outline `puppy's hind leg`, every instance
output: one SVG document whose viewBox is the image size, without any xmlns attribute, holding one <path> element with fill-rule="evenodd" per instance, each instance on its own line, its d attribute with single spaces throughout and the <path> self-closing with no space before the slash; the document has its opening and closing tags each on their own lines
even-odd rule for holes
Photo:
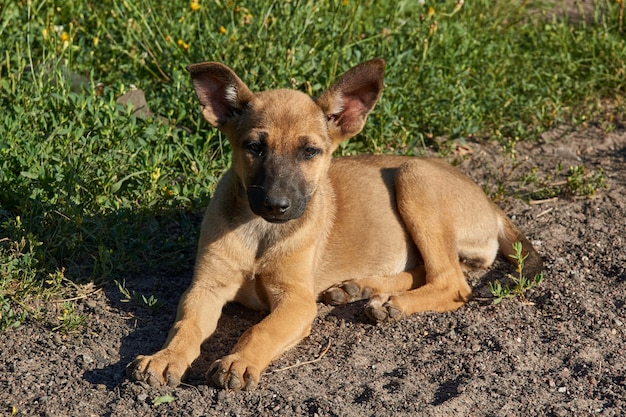
<svg viewBox="0 0 626 417">
<path fill-rule="evenodd" d="M 460 197 L 446 190 L 462 190 L 468 186 L 466 179 L 462 179 L 425 161 L 417 161 L 403 165 L 396 179 L 396 196 L 399 213 L 423 260 L 425 273 L 423 285 L 405 292 L 387 295 L 383 294 L 372 297 L 365 308 L 368 316 L 378 321 L 425 311 L 447 311 L 459 308 L 470 298 L 471 290 L 465 278 L 459 259 L 458 226 L 466 220 L 458 220 L 465 215 L 457 208 L 461 205 Z M 486 254 L 492 261 L 495 254 Z M 476 229 L 480 230 L 482 226 L 476 225 Z"/>
<path fill-rule="evenodd" d="M 322 293 L 320 298 L 325 303 L 331 305 L 340 305 L 367 299 L 380 294 L 392 294 L 404 292 L 419 287 L 425 283 L 425 270 L 421 265 L 413 270 L 402 272 L 396 275 L 390 276 L 375 276 L 363 278 L 356 280 L 346 281 L 331 287 Z"/>
</svg>

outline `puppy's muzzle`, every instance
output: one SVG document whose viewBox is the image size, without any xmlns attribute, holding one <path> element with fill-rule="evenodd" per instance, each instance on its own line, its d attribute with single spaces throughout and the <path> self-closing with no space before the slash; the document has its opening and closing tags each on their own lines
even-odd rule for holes
<svg viewBox="0 0 626 417">
<path fill-rule="evenodd" d="M 298 218 L 304 213 L 308 200 L 305 196 L 289 196 L 288 194 L 279 192 L 271 193 L 266 192 L 264 188 L 259 186 L 253 186 L 248 191 L 248 198 L 251 210 L 257 215 L 263 217 L 266 221 L 274 223 L 283 223 Z"/>
</svg>

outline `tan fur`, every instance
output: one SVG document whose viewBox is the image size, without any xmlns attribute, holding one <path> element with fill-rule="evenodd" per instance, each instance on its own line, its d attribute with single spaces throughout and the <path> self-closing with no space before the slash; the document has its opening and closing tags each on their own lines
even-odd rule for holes
<svg viewBox="0 0 626 417">
<path fill-rule="evenodd" d="M 233 166 L 220 182 L 203 219 L 193 282 L 180 300 L 176 321 L 162 350 L 151 356 L 139 356 L 128 368 L 129 377 L 155 385 L 177 385 L 191 364 L 200 354 L 200 344 L 214 332 L 224 303 L 235 301 L 251 308 L 271 311 L 267 317 L 244 333 L 230 354 L 212 365 L 207 375 L 218 385 L 233 390 L 253 388 L 270 362 L 310 333 L 318 298 L 333 305 L 367 298 L 366 313 L 374 320 L 386 320 L 424 311 L 447 311 L 460 307 L 472 295 L 462 270 L 469 268 L 486 268 L 493 262 L 499 249 L 510 255 L 512 242 L 522 241 L 528 275 L 541 271 L 541 259 L 526 238 L 471 180 L 441 160 L 388 156 L 363 156 L 330 160 L 338 143 L 360 132 L 382 89 L 384 61 L 372 59 L 350 70 L 316 100 L 294 90 L 276 90 L 253 94 L 229 68 L 217 63 L 198 63 L 189 67 L 205 119 L 226 134 L 233 147 Z"/>
</svg>

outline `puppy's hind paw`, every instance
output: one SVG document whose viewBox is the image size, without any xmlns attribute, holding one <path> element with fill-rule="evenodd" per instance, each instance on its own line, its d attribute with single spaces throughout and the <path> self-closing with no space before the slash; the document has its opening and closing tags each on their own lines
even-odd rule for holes
<svg viewBox="0 0 626 417">
<path fill-rule="evenodd" d="M 361 288 L 356 282 L 348 281 L 327 289 L 322 295 L 323 302 L 330 305 L 341 305 L 370 298 L 371 290 L 368 288 Z"/>
<path fill-rule="evenodd" d="M 365 313 L 370 319 L 376 322 L 380 322 L 388 320 L 393 320 L 401 318 L 404 316 L 403 312 L 393 304 L 388 296 L 377 295 L 379 296 L 372 297 L 365 307 Z"/>
</svg>

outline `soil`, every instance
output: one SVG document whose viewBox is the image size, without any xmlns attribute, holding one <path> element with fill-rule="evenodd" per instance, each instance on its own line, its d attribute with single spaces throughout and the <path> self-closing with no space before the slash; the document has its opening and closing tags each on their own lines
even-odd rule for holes
<svg viewBox="0 0 626 417">
<path fill-rule="evenodd" d="M 154 352 L 160 347 L 173 320 L 177 299 L 188 284 L 190 275 L 175 279 L 168 277 L 127 277 L 128 286 L 142 294 L 153 294 L 166 305 L 153 311 L 133 303 L 121 303 L 119 290 L 112 284 L 77 301 L 77 312 L 88 317 L 87 325 L 80 333 L 64 335 L 39 322 L 27 323 L 4 334 L 0 350 L 0 414 L 63 416 L 183 415 L 188 416 L 389 416 L 393 415 L 466 416 L 622 415 L 626 407 L 626 240 L 626 131 L 622 125 L 612 130 L 593 125 L 574 129 L 563 126 L 545 134 L 539 144 L 517 146 L 517 160 L 524 162 L 514 170 L 500 147 L 492 143 L 467 143 L 449 157 L 489 191 L 503 183 L 515 186 L 510 172 L 519 177 L 534 171 L 537 178 L 551 178 L 559 164 L 584 166 L 589 173 L 602 167 L 609 188 L 598 190 L 594 198 L 557 198 L 528 204 L 517 198 L 507 197 L 498 203 L 526 233 L 545 259 L 545 281 L 527 293 L 527 304 L 516 298 L 494 305 L 486 283 L 504 277 L 512 268 L 501 258 L 489 272 L 469 276 L 477 297 L 456 312 L 419 314 L 394 322 L 373 325 L 364 314 L 363 302 L 334 308 L 320 304 L 312 335 L 272 364 L 263 376 L 259 387 L 253 392 L 227 392 L 207 384 L 203 376 L 210 363 L 228 353 L 242 332 L 264 316 L 237 305 L 226 306 L 216 334 L 204 344 L 202 356 L 196 361 L 183 386 L 176 388 L 155 388 L 126 379 L 123 368 L 138 354 Z M 167 394 L 173 400 L 156 406 L 153 402 Z"/>
</svg>

